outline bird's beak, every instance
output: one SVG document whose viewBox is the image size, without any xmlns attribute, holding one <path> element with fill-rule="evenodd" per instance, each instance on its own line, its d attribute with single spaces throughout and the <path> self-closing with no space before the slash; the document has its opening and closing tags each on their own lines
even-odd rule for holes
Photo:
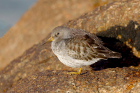
<svg viewBox="0 0 140 93">
<path fill-rule="evenodd" d="M 47 41 L 42 44 L 43 45 L 47 43 L 48 42 L 49 42 L 53 41 L 53 37 L 51 36 Z"/>
<path fill-rule="evenodd" d="M 52 36 L 46 41 L 48 42 L 53 41 L 53 37 Z"/>
</svg>

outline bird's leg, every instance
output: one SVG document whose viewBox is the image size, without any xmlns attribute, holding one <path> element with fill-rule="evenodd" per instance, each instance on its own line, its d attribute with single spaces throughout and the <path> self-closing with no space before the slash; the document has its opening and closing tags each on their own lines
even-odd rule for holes
<svg viewBox="0 0 140 93">
<path fill-rule="evenodd" d="M 82 71 L 82 68 L 80 68 L 78 72 L 69 72 L 66 74 L 79 74 L 80 75 Z"/>
</svg>

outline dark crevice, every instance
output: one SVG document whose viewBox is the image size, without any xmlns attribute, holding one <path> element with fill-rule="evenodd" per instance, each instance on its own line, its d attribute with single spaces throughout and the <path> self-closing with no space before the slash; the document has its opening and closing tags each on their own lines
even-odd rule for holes
<svg viewBox="0 0 140 93">
<path fill-rule="evenodd" d="M 95 70 L 99 70 L 108 68 L 125 67 L 134 66 L 138 66 L 140 63 L 140 58 L 138 58 L 132 53 L 132 49 L 127 46 L 126 46 L 124 42 L 128 41 L 129 40 L 130 40 L 129 44 L 134 47 L 138 50 L 140 50 L 140 46 L 138 46 L 140 41 L 140 25 L 136 22 L 130 21 L 128 25 L 127 26 L 127 27 L 120 26 L 116 26 L 112 27 L 109 29 L 105 31 L 100 31 L 102 32 L 97 33 L 97 35 L 103 42 L 104 46 L 105 46 L 111 50 L 114 51 L 121 53 L 122 57 L 122 58 L 119 59 L 115 58 L 110 58 L 107 60 L 101 60 L 97 62 L 90 66 Z M 119 34 L 122 37 L 118 40 L 119 39 L 116 39 Z"/>
</svg>

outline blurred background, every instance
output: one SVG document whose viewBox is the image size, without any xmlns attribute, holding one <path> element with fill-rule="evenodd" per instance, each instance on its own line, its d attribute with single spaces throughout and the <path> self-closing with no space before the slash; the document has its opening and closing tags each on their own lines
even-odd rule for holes
<svg viewBox="0 0 140 93">
<path fill-rule="evenodd" d="M 10 27 L 14 25 L 20 18 L 26 10 L 32 6 L 32 4 L 33 4 L 38 0 L 0 0 L 0 37 L 1 37 L 8 31 Z"/>
<path fill-rule="evenodd" d="M 97 7 L 114 1 L 116 0 L 0 0 L 0 70 L 1 70 L 5 67 L 11 62 L 20 56 L 28 49 L 34 45 L 37 44 L 49 34 L 52 30 L 54 27 L 62 25 L 70 20 L 74 20 L 74 19 L 79 17 L 84 14 L 94 10 Z"/>
</svg>

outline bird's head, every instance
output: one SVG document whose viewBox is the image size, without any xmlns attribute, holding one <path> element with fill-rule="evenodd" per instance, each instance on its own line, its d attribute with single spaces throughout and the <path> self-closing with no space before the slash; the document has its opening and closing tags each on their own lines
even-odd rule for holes
<svg viewBox="0 0 140 93">
<path fill-rule="evenodd" d="M 71 38 L 70 33 L 70 29 L 66 27 L 61 26 L 57 26 L 59 27 L 54 28 L 51 34 L 51 36 L 48 40 L 48 41 L 52 41 L 57 42 L 61 40 Z"/>
</svg>

